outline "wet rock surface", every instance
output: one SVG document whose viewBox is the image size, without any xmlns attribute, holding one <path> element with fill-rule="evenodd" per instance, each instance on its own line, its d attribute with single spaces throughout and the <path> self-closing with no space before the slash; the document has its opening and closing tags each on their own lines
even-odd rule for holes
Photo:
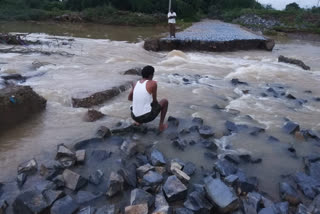
<svg viewBox="0 0 320 214">
<path fill-rule="evenodd" d="M 144 46 L 145 50 L 159 51 L 182 50 L 186 51 L 190 50 L 209 51 L 227 51 L 240 50 L 259 49 L 272 50 L 275 44 L 273 40 L 269 40 L 262 36 L 254 34 L 239 27 L 235 25 L 225 23 L 218 21 L 207 20 L 195 24 L 190 27 L 184 31 L 176 34 L 176 38 L 172 38 L 150 39 L 145 41 Z"/>
<path fill-rule="evenodd" d="M 3 89 L 0 89 L 0 130 L 9 128 L 29 118 L 33 115 L 39 113 L 45 109 L 46 105 L 46 100 L 35 92 L 34 92 L 32 88 L 28 86 L 10 86 L 12 87 L 7 87 Z"/>
</svg>

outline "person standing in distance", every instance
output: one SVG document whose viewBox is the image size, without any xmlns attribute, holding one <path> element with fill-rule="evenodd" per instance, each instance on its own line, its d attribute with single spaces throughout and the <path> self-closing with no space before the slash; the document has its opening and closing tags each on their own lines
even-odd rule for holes
<svg viewBox="0 0 320 214">
<path fill-rule="evenodd" d="M 167 113 L 168 105 L 168 99 L 163 99 L 158 102 L 157 97 L 157 82 L 153 80 L 154 72 L 154 67 L 150 66 L 145 66 L 142 70 L 142 79 L 133 84 L 132 90 L 130 92 L 128 98 L 129 101 L 132 101 L 131 112 L 131 116 L 138 126 L 143 123 L 147 123 L 153 121 L 159 114 L 161 112 L 160 116 L 159 131 L 163 131 L 169 126 L 163 122 Z"/>
<path fill-rule="evenodd" d="M 170 11 L 168 14 L 168 19 L 170 34 L 170 38 L 173 37 L 175 38 L 175 34 L 176 28 L 175 30 L 176 20 L 176 14 L 171 8 Z"/>
</svg>

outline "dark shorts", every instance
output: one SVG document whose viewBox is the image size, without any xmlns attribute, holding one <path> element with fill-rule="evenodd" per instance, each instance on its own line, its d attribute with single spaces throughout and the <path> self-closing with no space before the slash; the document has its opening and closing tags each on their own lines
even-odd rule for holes
<svg viewBox="0 0 320 214">
<path fill-rule="evenodd" d="M 151 112 L 145 114 L 138 117 L 135 117 L 135 116 L 132 111 L 132 107 L 131 110 L 131 115 L 132 119 L 139 123 L 147 123 L 152 121 L 158 116 L 161 111 L 162 107 L 159 103 L 151 103 L 151 108 L 152 106 Z"/>
</svg>

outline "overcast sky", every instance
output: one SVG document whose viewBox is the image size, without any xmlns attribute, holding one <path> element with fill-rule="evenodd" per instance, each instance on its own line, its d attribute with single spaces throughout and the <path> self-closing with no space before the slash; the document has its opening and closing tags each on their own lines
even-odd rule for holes
<svg viewBox="0 0 320 214">
<path fill-rule="evenodd" d="M 298 3 L 300 6 L 301 7 L 309 7 L 309 8 L 313 6 L 317 6 L 318 0 L 259 0 L 257 1 L 263 4 L 271 4 L 273 8 L 281 10 L 284 9 L 287 4 L 294 2 Z"/>
</svg>

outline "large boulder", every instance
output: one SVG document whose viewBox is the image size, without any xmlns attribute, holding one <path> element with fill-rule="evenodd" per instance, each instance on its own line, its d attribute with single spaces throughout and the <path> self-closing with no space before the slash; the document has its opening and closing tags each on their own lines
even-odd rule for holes
<svg viewBox="0 0 320 214">
<path fill-rule="evenodd" d="M 195 191 L 191 193 L 190 193 L 188 197 L 188 199 L 184 204 L 185 207 L 195 212 L 196 213 L 210 213 L 213 207 L 213 206 L 209 200 L 206 197 L 204 192 Z"/>
<path fill-rule="evenodd" d="M 239 208 L 239 201 L 235 193 L 224 183 L 219 179 L 214 179 L 211 177 L 206 177 L 205 180 L 205 187 L 208 197 L 212 203 L 214 203 L 218 208 L 221 213 L 226 213 L 234 211 Z"/>
<path fill-rule="evenodd" d="M 300 60 L 295 59 L 282 56 L 281 54 L 278 59 L 279 62 L 282 62 L 296 65 L 304 69 L 305 70 L 310 70 L 310 67 L 306 65 L 305 64 L 305 63 Z"/>
<path fill-rule="evenodd" d="M 91 94 L 87 96 L 83 97 L 76 97 L 78 98 L 73 97 L 72 99 L 72 103 L 73 107 L 81 107 L 88 108 L 97 105 L 99 105 L 109 100 L 118 95 L 122 92 L 125 91 L 131 87 L 131 82 L 127 82 L 119 86 L 109 89 Z"/>
<path fill-rule="evenodd" d="M 0 132 L 2 129 L 6 129 L 29 118 L 34 114 L 38 113 L 44 110 L 46 106 L 46 100 L 33 91 L 31 87 L 27 86 L 14 86 L 0 89 Z"/>
</svg>

